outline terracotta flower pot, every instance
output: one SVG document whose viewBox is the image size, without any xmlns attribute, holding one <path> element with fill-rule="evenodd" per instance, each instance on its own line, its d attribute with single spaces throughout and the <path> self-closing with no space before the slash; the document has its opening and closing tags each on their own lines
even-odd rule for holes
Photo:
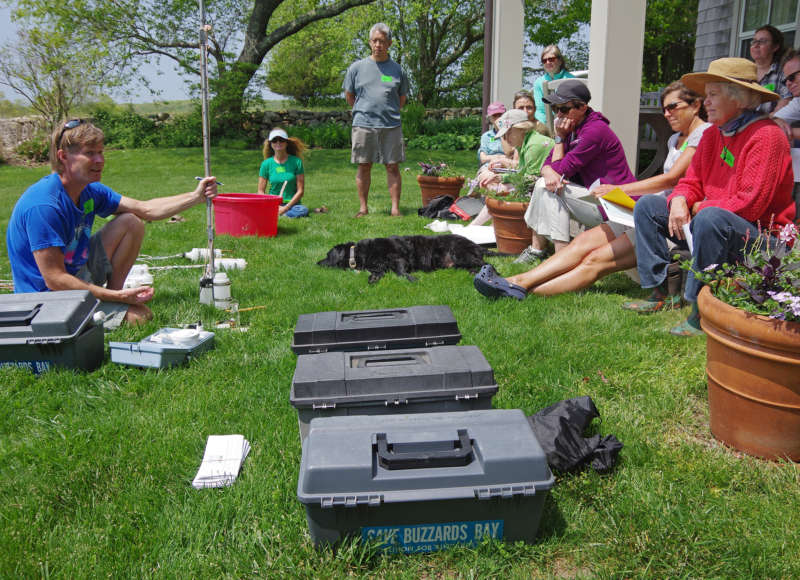
<svg viewBox="0 0 800 580">
<path fill-rule="evenodd" d="M 443 195 L 450 195 L 454 200 L 458 198 L 465 181 L 465 177 L 438 177 L 434 176 L 418 175 L 417 180 L 420 186 L 422 198 L 422 207 L 427 206 L 433 198 Z"/>
<path fill-rule="evenodd" d="M 493 221 L 498 252 L 513 254 L 518 254 L 531 244 L 532 232 L 523 219 L 528 206 L 528 202 L 508 202 L 490 197 L 486 197 L 486 204 Z"/>
<path fill-rule="evenodd" d="M 749 313 L 731 306 L 714 297 L 709 288 L 705 286 L 698 297 L 698 305 L 701 315 L 701 325 L 707 336 L 707 375 L 711 432 L 716 438 L 729 445 L 746 453 L 770 459 L 785 458 L 800 462 L 800 323 L 781 321 Z"/>
</svg>

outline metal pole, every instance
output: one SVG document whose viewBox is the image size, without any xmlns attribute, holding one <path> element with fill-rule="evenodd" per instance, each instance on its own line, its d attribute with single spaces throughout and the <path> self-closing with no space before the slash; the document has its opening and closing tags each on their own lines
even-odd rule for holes
<svg viewBox="0 0 800 580">
<path fill-rule="evenodd" d="M 210 130 L 208 104 L 208 85 L 207 62 L 208 38 L 204 0 L 198 0 L 200 12 L 200 42 L 201 64 L 201 101 L 204 165 L 205 177 L 211 176 L 210 151 Z M 208 258 L 204 275 L 200 281 L 200 288 L 211 286 L 211 301 L 214 305 L 213 280 L 215 272 L 214 255 L 214 219 L 212 201 L 206 198 L 207 239 L 208 243 Z"/>
</svg>

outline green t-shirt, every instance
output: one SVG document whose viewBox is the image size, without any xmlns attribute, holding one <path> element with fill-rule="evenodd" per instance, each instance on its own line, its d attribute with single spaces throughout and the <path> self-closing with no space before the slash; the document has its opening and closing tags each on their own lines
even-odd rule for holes
<svg viewBox="0 0 800 580">
<path fill-rule="evenodd" d="M 519 151 L 519 171 L 527 175 L 540 174 L 541 168 L 554 144 L 554 140 L 533 130 L 528 132 L 522 146 Z"/>
<path fill-rule="evenodd" d="M 286 182 L 286 186 L 284 190 L 282 199 L 283 203 L 289 203 L 297 191 L 297 175 L 304 175 L 304 170 L 302 160 L 295 156 L 289 155 L 285 163 L 279 163 L 272 157 L 265 159 L 260 166 L 259 175 L 270 183 L 269 193 L 273 195 L 280 195 L 284 182 Z"/>
</svg>

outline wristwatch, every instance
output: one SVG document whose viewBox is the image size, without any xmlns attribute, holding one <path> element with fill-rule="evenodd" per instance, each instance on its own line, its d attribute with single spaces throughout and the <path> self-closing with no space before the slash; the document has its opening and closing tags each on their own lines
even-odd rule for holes
<svg viewBox="0 0 800 580">
<path fill-rule="evenodd" d="M 554 142 L 555 144 L 559 144 L 563 143 L 563 139 L 559 136 L 558 135 L 554 137 Z"/>
</svg>

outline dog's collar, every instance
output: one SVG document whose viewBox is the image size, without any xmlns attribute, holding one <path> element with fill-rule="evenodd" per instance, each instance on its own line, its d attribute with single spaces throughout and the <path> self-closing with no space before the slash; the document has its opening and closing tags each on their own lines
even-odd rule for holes
<svg viewBox="0 0 800 580">
<path fill-rule="evenodd" d="M 358 268 L 357 267 L 355 255 L 355 244 L 350 247 L 349 258 L 349 267 L 354 270 Z"/>
</svg>

